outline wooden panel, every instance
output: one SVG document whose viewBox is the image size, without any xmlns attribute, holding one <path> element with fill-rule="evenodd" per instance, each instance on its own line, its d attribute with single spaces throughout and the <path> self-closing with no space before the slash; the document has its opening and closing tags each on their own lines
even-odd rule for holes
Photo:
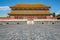
<svg viewBox="0 0 60 40">
<path fill-rule="evenodd" d="M 15 19 L 23 19 L 23 16 L 15 16 Z"/>
</svg>

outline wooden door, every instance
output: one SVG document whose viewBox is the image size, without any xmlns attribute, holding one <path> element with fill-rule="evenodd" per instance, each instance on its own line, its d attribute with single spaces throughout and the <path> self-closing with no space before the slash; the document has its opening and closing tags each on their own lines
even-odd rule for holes
<svg viewBox="0 0 60 40">
<path fill-rule="evenodd" d="M 28 16 L 27 19 L 29 20 L 33 20 L 34 18 L 34 16 Z"/>
</svg>

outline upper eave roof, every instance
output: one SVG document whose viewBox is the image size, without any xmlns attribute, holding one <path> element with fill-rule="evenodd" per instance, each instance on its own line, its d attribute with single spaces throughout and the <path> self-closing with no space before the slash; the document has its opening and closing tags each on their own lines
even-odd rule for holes
<svg viewBox="0 0 60 40">
<path fill-rule="evenodd" d="M 43 4 L 18 4 L 14 6 L 10 6 L 10 8 L 50 8 L 50 6 L 47 6 Z"/>
</svg>

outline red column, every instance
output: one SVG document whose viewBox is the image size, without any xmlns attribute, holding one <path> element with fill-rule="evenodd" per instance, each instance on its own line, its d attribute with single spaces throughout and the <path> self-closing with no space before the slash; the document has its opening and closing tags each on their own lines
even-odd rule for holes
<svg viewBox="0 0 60 40">
<path fill-rule="evenodd" d="M 15 17 L 13 16 L 8 17 L 11 19 L 15 19 Z"/>
<path fill-rule="evenodd" d="M 51 16 L 46 16 L 46 19 L 52 19 Z"/>
</svg>

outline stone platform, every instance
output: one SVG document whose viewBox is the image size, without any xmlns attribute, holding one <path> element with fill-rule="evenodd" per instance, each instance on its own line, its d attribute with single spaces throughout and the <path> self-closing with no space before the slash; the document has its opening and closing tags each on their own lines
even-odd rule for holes
<svg viewBox="0 0 60 40">
<path fill-rule="evenodd" d="M 60 40 L 60 21 L 58 20 L 59 21 L 54 20 L 56 21 L 51 20 L 49 21 L 50 20 L 46 21 L 47 20 L 43 21 L 44 20 L 40 21 L 42 20 L 36 21 L 32 21 L 35 23 L 33 24 L 27 24 L 27 21 L 23 20 L 25 21 L 16 20 L 18 21 L 14 20 L 12 21 L 10 20 L 1 20 L 0 23 L 0 40 Z"/>
</svg>

